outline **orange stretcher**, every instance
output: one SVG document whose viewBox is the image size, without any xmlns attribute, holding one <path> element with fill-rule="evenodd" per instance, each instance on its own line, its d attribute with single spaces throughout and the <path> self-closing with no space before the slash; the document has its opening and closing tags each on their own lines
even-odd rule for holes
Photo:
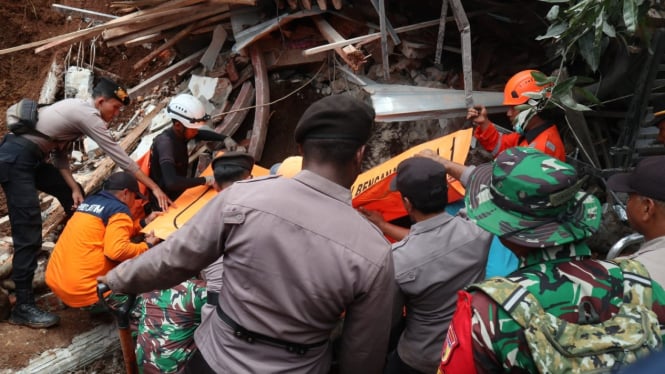
<svg viewBox="0 0 665 374">
<path fill-rule="evenodd" d="M 459 131 L 427 142 L 414 147 L 359 175 L 351 188 L 353 207 L 360 207 L 381 212 L 385 221 L 390 221 L 406 215 L 399 192 L 389 191 L 389 185 L 395 173 L 398 164 L 405 159 L 413 156 L 422 150 L 429 149 L 433 150 L 443 157 L 464 165 L 470 147 L 472 136 L 472 129 Z M 217 194 L 212 188 L 204 186 L 198 186 L 186 190 L 165 213 L 146 226 L 142 231 L 147 232 L 153 231 L 158 238 L 165 239 L 186 222 L 212 198 Z M 462 198 L 465 191 L 460 182 L 453 178 L 449 177 L 448 201 L 452 203 Z M 269 175 L 269 170 L 256 164 L 251 172 L 254 177 Z M 211 175 L 212 171 L 209 165 L 201 175 Z"/>
</svg>

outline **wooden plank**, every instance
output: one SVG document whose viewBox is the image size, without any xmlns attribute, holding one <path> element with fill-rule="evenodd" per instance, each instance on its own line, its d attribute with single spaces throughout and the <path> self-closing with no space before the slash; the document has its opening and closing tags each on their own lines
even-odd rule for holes
<svg viewBox="0 0 665 374">
<path fill-rule="evenodd" d="M 215 132 L 229 136 L 234 135 L 237 130 L 245 119 L 251 107 L 255 100 L 255 91 L 251 82 L 245 82 L 242 86 L 231 108 L 226 114 L 221 124 L 215 127 Z M 215 121 L 213 117 L 213 123 Z"/>
<path fill-rule="evenodd" d="M 133 70 L 138 70 L 146 64 L 156 57 L 165 50 L 171 47 L 180 41 L 187 36 L 190 32 L 196 25 L 195 23 L 191 23 L 191 24 L 180 31 L 166 42 L 157 48 L 153 49 L 150 53 L 140 60 L 133 65 Z"/>
<path fill-rule="evenodd" d="M 29 364 L 25 367 L 18 370 L 17 372 L 26 373 L 64 373 L 74 371 L 88 365 L 100 359 L 111 352 L 120 349 L 120 344 L 117 329 L 115 323 L 104 323 L 93 328 L 74 337 L 71 344 L 67 347 L 63 348 L 50 349 L 42 353 L 37 357 L 30 360 Z"/>
<path fill-rule="evenodd" d="M 267 135 L 270 112 L 269 101 L 270 103 L 269 86 L 267 68 L 260 49 L 255 46 L 250 46 L 249 50 L 254 72 L 256 92 L 256 106 L 253 126 L 248 151 L 258 162 L 261 158 Z"/>
<path fill-rule="evenodd" d="M 66 14 L 71 14 L 73 13 L 86 18 L 91 18 L 96 20 L 105 19 L 115 19 L 119 17 L 113 15 L 82 9 L 59 4 L 52 4 L 52 7 L 57 11 Z"/>
<path fill-rule="evenodd" d="M 348 45 L 342 49 L 341 47 L 335 48 L 335 52 L 355 71 L 358 71 L 366 62 L 366 56 L 360 51 L 351 45 Z M 332 43 L 346 42 L 346 39 L 341 35 L 325 20 L 320 16 L 313 16 L 312 19 L 322 35 L 327 40 Z"/>
<path fill-rule="evenodd" d="M 399 45 L 401 42 L 394 28 L 390 22 L 385 15 L 383 18 L 381 15 L 382 10 L 381 9 L 381 5 L 377 2 L 380 0 L 371 0 L 371 3 L 376 11 L 378 13 L 380 18 L 380 22 L 385 21 L 387 29 L 395 45 Z M 335 1 L 339 1 L 341 7 L 341 1 L 337 0 L 332 0 Z M 336 7 L 336 9 L 340 9 L 338 8 Z"/>
<path fill-rule="evenodd" d="M 341 47 L 361 42 L 369 42 L 381 38 L 381 33 L 377 32 L 362 36 L 357 37 L 328 44 L 307 49 L 302 52 L 305 56 L 323 52 L 335 49 Z M 398 33 L 418 30 L 424 28 L 439 25 L 439 19 L 428 21 L 401 27 L 394 29 Z"/>
<path fill-rule="evenodd" d="M 37 42 L 41 47 L 36 48 L 35 53 L 39 53 L 56 46 L 68 45 L 93 36 L 98 34 L 109 28 L 116 27 L 142 21 L 151 18 L 156 13 L 176 7 L 198 3 L 206 0 L 174 0 L 157 7 L 146 10 L 138 11 L 110 21 L 98 26 L 58 36 Z M 0 55 L 3 54 L 1 50 Z"/>
<path fill-rule="evenodd" d="M 390 66 L 388 49 L 387 40 L 387 26 L 385 8 L 385 0 L 378 0 L 379 2 L 378 8 L 379 12 L 380 24 L 381 43 L 382 61 L 382 65 L 384 73 L 384 79 L 388 80 L 390 77 Z M 373 5 L 375 2 L 373 0 Z"/>
<path fill-rule="evenodd" d="M 142 94 L 158 84 L 171 77 L 189 69 L 198 64 L 198 59 L 205 51 L 202 49 L 157 74 L 156 74 L 132 88 L 128 92 L 130 96 L 134 96 Z"/>
<path fill-rule="evenodd" d="M 325 54 L 320 54 L 309 56 L 302 56 L 302 50 L 291 49 L 283 50 L 272 50 L 265 50 L 264 57 L 269 71 L 276 69 L 318 62 L 321 62 L 327 58 Z"/>
<path fill-rule="evenodd" d="M 154 33 L 158 33 L 181 25 L 182 23 L 176 17 L 163 23 L 157 23 L 151 27 L 126 35 L 111 39 L 106 41 L 107 46 L 117 46 L 147 35 L 154 35 Z M 201 20 L 203 24 L 214 23 L 225 19 L 230 18 L 230 12 L 226 12 Z"/>
<path fill-rule="evenodd" d="M 133 47 L 149 43 L 161 41 L 165 39 L 166 35 L 160 32 L 148 35 L 139 37 L 131 40 L 129 40 L 123 43 L 126 47 Z"/>
<path fill-rule="evenodd" d="M 226 30 L 220 25 L 218 25 L 214 28 L 212 40 L 203 56 L 201 57 L 200 62 L 205 68 L 209 71 L 213 70 L 218 56 L 220 52 L 222 47 L 228 36 Z"/>
<path fill-rule="evenodd" d="M 228 11 L 228 6 L 224 7 L 212 7 L 208 4 L 197 4 L 195 5 L 171 10 L 167 10 L 152 17 L 149 22 L 145 21 L 127 26 L 114 28 L 103 32 L 101 37 L 105 40 L 109 40 L 124 35 L 133 33 L 157 26 L 162 25 L 162 27 L 154 31 L 162 31 L 194 21 L 203 18 L 226 11 Z"/>
</svg>

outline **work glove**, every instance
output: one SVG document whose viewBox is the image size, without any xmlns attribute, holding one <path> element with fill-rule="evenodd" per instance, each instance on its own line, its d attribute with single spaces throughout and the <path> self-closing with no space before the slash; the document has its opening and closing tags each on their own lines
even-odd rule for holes
<svg viewBox="0 0 665 374">
<path fill-rule="evenodd" d="M 238 147 L 238 145 L 236 141 L 232 138 L 227 136 L 223 141 L 226 149 L 229 151 L 235 151 Z"/>
<path fill-rule="evenodd" d="M 215 182 L 214 177 L 215 176 L 204 176 L 205 180 L 205 185 L 208 186 L 213 186 L 214 182 Z"/>
</svg>

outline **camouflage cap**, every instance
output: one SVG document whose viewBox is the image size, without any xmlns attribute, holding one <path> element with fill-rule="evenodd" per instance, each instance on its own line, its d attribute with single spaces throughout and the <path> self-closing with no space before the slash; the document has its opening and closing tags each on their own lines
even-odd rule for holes
<svg viewBox="0 0 665 374">
<path fill-rule="evenodd" d="M 528 247 L 539 248 L 556 246 L 587 238 L 597 230 L 601 219 L 601 206 L 597 198 L 580 190 L 584 179 L 579 179 L 575 170 L 572 166 L 532 148 L 515 147 L 502 152 L 493 163 L 478 166 L 472 175 L 471 183 L 467 187 L 465 201 L 469 217 L 482 228 L 511 242 Z"/>
</svg>

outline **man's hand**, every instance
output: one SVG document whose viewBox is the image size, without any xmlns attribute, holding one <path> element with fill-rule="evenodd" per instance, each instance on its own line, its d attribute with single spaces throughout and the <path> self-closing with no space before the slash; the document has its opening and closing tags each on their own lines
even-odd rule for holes
<svg viewBox="0 0 665 374">
<path fill-rule="evenodd" d="M 100 283 L 106 284 L 110 289 L 109 283 L 108 285 L 108 280 L 106 275 L 102 275 L 97 277 L 97 282 Z"/>
<path fill-rule="evenodd" d="M 372 223 L 380 229 L 383 230 L 382 226 L 386 223 L 382 215 L 379 211 L 372 210 L 368 210 L 363 207 L 358 207 L 358 211 L 362 214 Z"/>
<path fill-rule="evenodd" d="M 213 186 L 215 182 L 214 176 L 204 176 L 205 180 L 205 185 L 208 186 Z"/>
<path fill-rule="evenodd" d="M 229 136 L 228 136 L 223 140 L 225 148 L 229 151 L 234 151 L 237 149 L 238 145 L 238 144 L 234 139 Z"/>
<path fill-rule="evenodd" d="M 483 129 L 488 126 L 489 122 L 487 116 L 487 111 L 485 107 L 481 105 L 480 105 L 469 108 L 468 107 L 466 119 L 471 120 L 475 126 L 479 126 Z"/>
<path fill-rule="evenodd" d="M 431 159 L 443 165 L 447 168 L 451 165 L 451 161 L 443 157 L 442 157 L 432 150 L 430 149 L 426 149 L 419 152 L 414 156 L 417 157 L 423 157 Z"/>
<path fill-rule="evenodd" d="M 161 211 L 153 211 L 145 218 L 144 219 L 145 223 L 148 224 L 158 217 L 159 216 L 163 215 L 163 212 Z"/>
<path fill-rule="evenodd" d="M 72 193 L 72 197 L 73 201 L 72 210 L 76 210 L 80 204 L 84 201 L 83 193 L 80 188 L 76 188 Z"/>
<path fill-rule="evenodd" d="M 166 211 L 168 208 L 172 203 L 172 202 L 164 192 L 158 187 L 156 187 L 156 188 L 152 190 L 153 196 L 154 195 L 158 202 L 159 206 L 162 210 L 162 211 Z"/>
<path fill-rule="evenodd" d="M 161 242 L 161 239 L 160 238 L 155 236 L 154 233 L 154 231 L 150 231 L 152 232 L 146 234 L 144 239 L 146 243 L 147 243 L 151 246 L 153 246 Z"/>
</svg>

